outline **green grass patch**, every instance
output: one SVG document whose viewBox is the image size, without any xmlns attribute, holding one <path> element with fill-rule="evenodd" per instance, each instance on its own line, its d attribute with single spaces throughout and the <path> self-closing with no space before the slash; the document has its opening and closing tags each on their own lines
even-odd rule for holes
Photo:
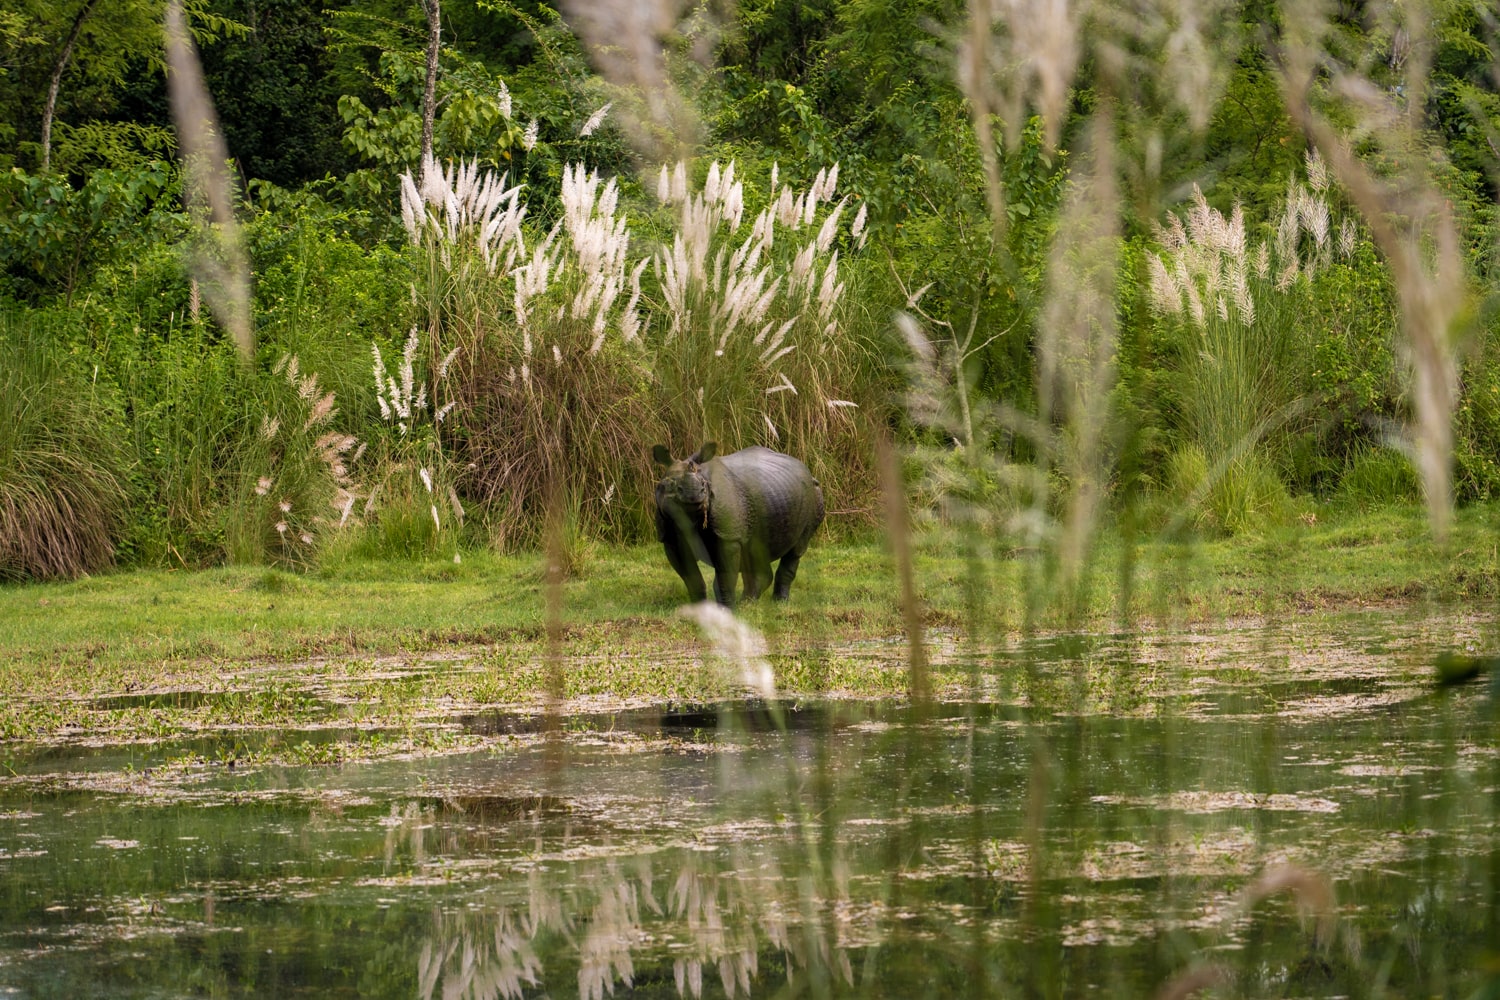
<svg viewBox="0 0 1500 1000">
<path fill-rule="evenodd" d="M 53 680 L 70 691 L 113 689 L 118 679 L 150 684 L 195 664 L 397 653 L 492 644 L 538 643 L 546 636 L 540 555 L 471 553 L 461 563 L 352 561 L 304 575 L 253 567 L 183 571 L 139 570 L 53 583 L 0 586 L 0 671 L 10 690 L 44 690 Z M 992 631 L 1020 629 L 1029 608 L 1035 628 L 1103 626 L 1123 616 L 1159 623 L 1386 600 L 1460 600 L 1496 593 L 1499 505 L 1475 506 L 1462 511 L 1447 545 L 1432 542 L 1418 506 L 1393 506 L 1364 511 L 1307 505 L 1302 518 L 1272 531 L 1188 544 L 1151 541 L 1131 548 L 1117 531 L 1107 530 L 1099 541 L 1082 597 L 1065 605 L 1046 599 L 1047 568 L 1024 552 L 1005 551 L 974 566 L 966 541 L 937 529 L 918 537 L 916 570 L 927 623 L 961 629 L 978 614 Z M 610 547 L 594 546 L 563 587 L 563 630 L 569 655 L 601 655 L 690 642 L 695 633 L 673 614 L 685 596 L 657 546 Z M 890 556 L 881 538 L 814 545 L 789 603 L 747 605 L 742 614 L 779 646 L 817 647 L 851 639 L 900 635 L 900 615 Z"/>
<path fill-rule="evenodd" d="M 347 561 L 307 575 L 260 567 L 126 572 L 66 582 L 0 586 L 0 743 L 48 740 L 157 744 L 212 739 L 226 746 L 271 746 L 273 756 L 338 763 L 455 733 L 458 718 L 490 713 L 540 715 L 556 675 L 567 713 L 615 712 L 632 706 L 695 705 L 739 699 L 746 689 L 738 667 L 712 658 L 692 625 L 675 614 L 685 594 L 656 546 L 594 546 L 564 585 L 561 640 L 549 640 L 539 556 L 472 553 L 461 562 Z M 934 528 L 917 537 L 915 571 L 933 657 L 931 688 L 943 697 L 1010 700 L 1023 690 L 1033 705 L 1115 713 L 1149 712 L 1160 699 L 1152 678 L 1113 661 L 1092 659 L 1081 636 L 1076 662 L 1065 671 L 1037 671 L 1004 651 L 1019 632 L 1056 630 L 1177 632 L 1226 619 L 1298 616 L 1312 632 L 1352 607 L 1473 606 L 1500 593 L 1500 504 L 1462 510 L 1447 544 L 1432 542 L 1420 507 L 1315 506 L 1307 502 L 1293 524 L 1194 543 L 1153 540 L 1132 547 L 1117 528 L 1102 533 L 1082 583 L 1066 595 L 1053 592 L 1043 557 Z M 809 554 L 790 603 L 745 605 L 740 615 L 765 636 L 779 696 L 903 699 L 910 683 L 892 560 L 881 537 L 817 545 Z"/>
</svg>

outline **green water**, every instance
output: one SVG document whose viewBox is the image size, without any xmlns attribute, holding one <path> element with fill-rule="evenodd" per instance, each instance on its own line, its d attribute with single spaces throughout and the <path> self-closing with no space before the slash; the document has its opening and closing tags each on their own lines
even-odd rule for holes
<svg viewBox="0 0 1500 1000">
<path fill-rule="evenodd" d="M 1216 996 L 1500 996 L 1500 726 L 1488 681 L 1442 693 L 1429 683 L 1422 642 L 1391 642 L 1361 618 L 1336 636 L 1232 631 L 1147 644 L 1129 638 L 1048 640 L 973 660 L 975 701 L 926 707 L 816 702 L 763 711 L 640 712 L 570 721 L 562 734 L 499 738 L 479 752 L 334 767 L 196 767 L 149 773 L 172 747 L 12 747 L 0 794 L 0 997 L 320 996 L 379 997 L 686 996 L 1148 996 L 1200 974 Z"/>
</svg>

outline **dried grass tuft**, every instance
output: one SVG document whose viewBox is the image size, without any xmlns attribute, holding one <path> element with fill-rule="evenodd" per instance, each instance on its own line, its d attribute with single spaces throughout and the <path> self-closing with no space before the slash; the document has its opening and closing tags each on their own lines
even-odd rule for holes
<svg viewBox="0 0 1500 1000">
<path fill-rule="evenodd" d="M 37 579 L 70 578 L 100 570 L 111 562 L 126 500 L 122 456 L 108 416 L 83 378 L 75 376 L 33 331 L 0 329 L 0 348 L 7 360 L 0 368 L 0 579 Z"/>
<path fill-rule="evenodd" d="M 328 428 L 338 411 L 334 392 L 320 392 L 316 373 L 302 373 L 297 355 L 285 355 L 273 367 L 271 376 L 257 387 L 262 408 L 258 431 L 239 443 L 240 489 L 224 532 L 230 559 L 243 563 L 270 563 L 296 568 L 311 567 L 324 540 L 349 526 L 361 490 L 350 468 L 364 452 L 363 445 L 354 437 Z"/>
</svg>

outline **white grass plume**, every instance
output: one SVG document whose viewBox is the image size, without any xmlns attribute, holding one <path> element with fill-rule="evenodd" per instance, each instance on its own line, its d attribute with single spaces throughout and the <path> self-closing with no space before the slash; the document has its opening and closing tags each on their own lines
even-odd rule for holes
<svg viewBox="0 0 1500 1000">
<path fill-rule="evenodd" d="M 766 658 L 767 648 L 764 637 L 755 629 L 738 618 L 732 611 L 713 601 L 705 601 L 679 608 L 677 614 L 696 623 L 709 641 L 713 653 L 729 665 L 738 669 L 740 682 L 766 699 L 773 699 L 775 695 L 774 671 Z"/>
</svg>

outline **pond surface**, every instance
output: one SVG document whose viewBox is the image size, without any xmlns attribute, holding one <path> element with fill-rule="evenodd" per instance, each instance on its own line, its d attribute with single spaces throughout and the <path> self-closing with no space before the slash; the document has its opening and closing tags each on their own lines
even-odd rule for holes
<svg viewBox="0 0 1500 1000">
<path fill-rule="evenodd" d="M 1472 620 L 1392 623 L 1365 615 L 1323 633 L 1255 626 L 1146 642 L 1132 637 L 1044 639 L 970 661 L 971 700 L 920 706 L 831 701 L 571 717 L 553 734 L 472 713 L 470 727 L 495 734 L 478 750 L 331 767 L 162 765 L 161 745 L 10 747 L 0 790 L 0 997 L 315 996 L 453 998 L 560 996 L 1188 996 L 1199 986 L 1218 996 L 1500 996 L 1500 725 L 1489 679 L 1441 692 L 1430 683 L 1435 648 L 1484 638 Z"/>
</svg>

